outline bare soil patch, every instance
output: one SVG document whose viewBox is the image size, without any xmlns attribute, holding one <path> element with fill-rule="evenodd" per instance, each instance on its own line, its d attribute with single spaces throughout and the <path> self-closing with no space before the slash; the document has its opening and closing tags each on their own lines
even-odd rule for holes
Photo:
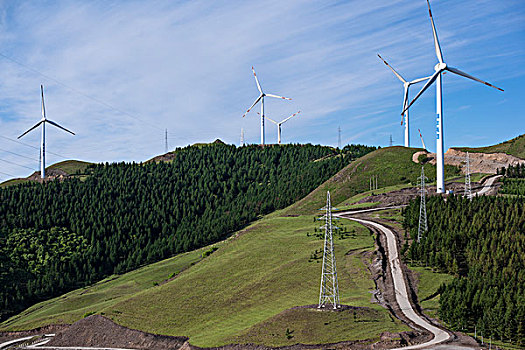
<svg viewBox="0 0 525 350">
<path fill-rule="evenodd" d="M 100 315 L 92 315 L 81 320 L 64 329 L 57 332 L 56 335 L 46 346 L 72 346 L 128 348 L 150 350 L 171 350 L 180 349 L 187 341 L 188 337 L 177 337 L 153 334 L 127 328 L 116 324 L 112 321 Z"/>
<path fill-rule="evenodd" d="M 470 152 L 469 157 L 470 169 L 471 173 L 481 173 L 496 174 L 498 169 L 511 165 L 514 166 L 518 164 L 525 164 L 525 160 L 519 158 L 514 156 L 502 153 L 474 153 Z M 445 153 L 444 158 L 445 164 L 456 166 L 465 174 L 466 172 L 466 152 L 464 152 L 451 148 Z M 418 157 L 423 154 L 427 156 L 429 163 L 435 165 L 436 163 L 435 153 L 429 153 L 425 151 L 417 151 L 412 158 L 413 162 L 418 163 Z"/>
</svg>

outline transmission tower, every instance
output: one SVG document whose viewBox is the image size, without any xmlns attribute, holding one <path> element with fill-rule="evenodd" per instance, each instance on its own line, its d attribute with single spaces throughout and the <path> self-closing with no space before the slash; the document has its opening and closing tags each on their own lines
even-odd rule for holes
<svg viewBox="0 0 525 350">
<path fill-rule="evenodd" d="M 466 168 L 465 183 L 464 196 L 470 199 L 472 199 L 471 182 L 470 173 L 469 154 L 467 151 L 466 156 Z"/>
<path fill-rule="evenodd" d="M 424 174 L 424 167 L 422 167 L 420 181 L 420 198 L 421 196 L 420 205 L 420 213 L 419 218 L 418 235 L 417 239 L 419 243 L 420 242 L 421 237 L 428 229 L 427 221 L 426 206 L 425 196 L 426 192 L 425 185 L 425 180 L 426 178 Z"/>
<path fill-rule="evenodd" d="M 333 245 L 332 227 L 332 209 L 331 204 L 330 193 L 328 190 L 327 195 L 327 201 L 325 209 L 326 213 L 324 217 L 325 223 L 323 227 L 325 230 L 323 261 L 321 279 L 319 302 L 318 308 L 321 308 L 328 304 L 332 304 L 334 310 L 340 307 L 338 284 L 336 266 L 336 262 Z"/>
<path fill-rule="evenodd" d="M 392 147 L 393 145 L 393 143 L 392 134 L 390 134 L 389 146 Z"/>
<path fill-rule="evenodd" d="M 341 128 L 339 125 L 338 130 L 338 148 L 341 149 Z"/>
<path fill-rule="evenodd" d="M 169 130 L 165 129 L 165 153 L 168 153 L 168 131 Z"/>
<path fill-rule="evenodd" d="M 240 142 L 240 146 L 244 146 L 245 143 L 244 138 L 244 130 L 242 127 L 241 129 Z"/>
</svg>

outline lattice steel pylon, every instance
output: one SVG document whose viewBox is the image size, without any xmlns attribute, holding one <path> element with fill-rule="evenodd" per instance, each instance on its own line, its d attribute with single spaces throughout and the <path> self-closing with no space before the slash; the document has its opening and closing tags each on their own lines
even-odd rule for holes
<svg viewBox="0 0 525 350">
<path fill-rule="evenodd" d="M 467 151 L 466 156 L 466 169 L 465 182 L 464 197 L 469 198 L 467 199 L 472 199 L 471 183 L 470 172 L 469 154 Z"/>
<path fill-rule="evenodd" d="M 324 217 L 325 223 L 323 227 L 325 229 L 324 248 L 320 290 L 319 303 L 318 308 L 323 308 L 328 304 L 332 304 L 334 310 L 340 307 L 338 284 L 336 266 L 336 261 L 334 251 L 332 229 L 333 231 L 332 220 L 332 209 L 331 204 L 330 193 L 328 190 L 327 195 L 327 201 L 325 209 L 326 213 Z"/>
<path fill-rule="evenodd" d="M 424 167 L 422 167 L 420 179 L 420 213 L 419 218 L 418 233 L 417 240 L 419 243 L 422 236 L 428 229 L 427 220 L 426 206 L 425 193 L 426 195 L 425 182 Z"/>
</svg>

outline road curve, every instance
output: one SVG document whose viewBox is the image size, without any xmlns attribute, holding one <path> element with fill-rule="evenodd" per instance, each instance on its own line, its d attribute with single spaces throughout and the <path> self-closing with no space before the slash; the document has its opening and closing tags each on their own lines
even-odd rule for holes
<svg viewBox="0 0 525 350">
<path fill-rule="evenodd" d="M 387 241 L 387 263 L 390 264 L 390 269 L 394 285 L 394 289 L 396 300 L 401 310 L 406 317 L 415 324 L 422 328 L 427 330 L 434 335 L 433 339 L 427 342 L 420 344 L 399 348 L 397 349 L 420 349 L 439 344 L 451 338 L 449 333 L 431 324 L 415 312 L 409 300 L 407 288 L 401 267 L 396 241 L 396 237 L 392 231 L 386 227 L 378 223 L 372 221 L 348 217 L 345 218 L 367 225 L 377 228 L 385 234 Z M 343 214 L 336 214 L 337 216 L 344 217 Z"/>
<path fill-rule="evenodd" d="M 493 183 L 503 175 L 496 175 L 488 178 L 487 179 L 481 190 L 476 193 L 478 196 L 483 195 L 489 191 L 492 187 Z"/>
</svg>

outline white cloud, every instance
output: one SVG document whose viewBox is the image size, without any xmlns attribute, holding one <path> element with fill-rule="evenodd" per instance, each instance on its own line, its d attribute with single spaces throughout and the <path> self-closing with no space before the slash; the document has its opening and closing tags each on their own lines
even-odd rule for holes
<svg viewBox="0 0 525 350">
<path fill-rule="evenodd" d="M 0 4 L 0 52 L 58 80 L 62 85 L 5 59 L 0 59 L 0 135 L 15 137 L 37 121 L 40 113 L 39 84 L 45 83 L 48 117 L 77 132 L 75 137 L 56 130 L 49 131 L 48 150 L 74 158 L 93 161 L 144 160 L 164 150 L 164 128 L 168 128 L 172 147 L 218 138 L 237 144 L 241 125 L 249 142 L 258 142 L 260 123 L 255 113 L 242 120 L 241 115 L 258 94 L 249 68 L 254 64 L 263 87 L 268 92 L 293 97 L 291 103 L 267 99 L 267 114 L 278 119 L 301 109 L 301 116 L 283 126 L 284 141 L 336 144 L 337 126 L 341 125 L 348 141 L 388 144 L 383 134 L 398 133 L 402 86 L 377 58 L 375 53 L 380 52 L 409 79 L 430 73 L 435 60 L 425 1 L 400 0 L 386 3 L 382 0 L 337 2 L 291 1 L 246 2 L 242 1 L 174 1 L 128 1 L 96 2 L 60 1 L 51 3 L 17 2 Z M 525 74 L 521 65 L 525 52 L 523 42 L 524 5 L 516 1 L 465 1 L 459 3 L 449 0 L 432 2 L 445 57 L 459 67 L 490 81 L 512 80 Z M 34 156 L 36 150 L 0 139 L 0 148 Z M 427 94 L 415 110 L 415 118 L 423 112 L 433 115 L 433 94 Z M 447 78 L 447 93 L 471 88 L 468 82 Z M 25 175 L 29 170 L 0 163 L 0 171 Z M 0 151 L 0 158 L 28 165 L 29 161 Z M 87 98 L 78 91 L 135 116 L 130 117 Z M 38 145 L 39 132 L 32 132 L 23 142 Z M 276 138 L 273 126 L 267 125 L 268 142 Z M 60 159 L 50 154 L 51 163 Z"/>
</svg>

